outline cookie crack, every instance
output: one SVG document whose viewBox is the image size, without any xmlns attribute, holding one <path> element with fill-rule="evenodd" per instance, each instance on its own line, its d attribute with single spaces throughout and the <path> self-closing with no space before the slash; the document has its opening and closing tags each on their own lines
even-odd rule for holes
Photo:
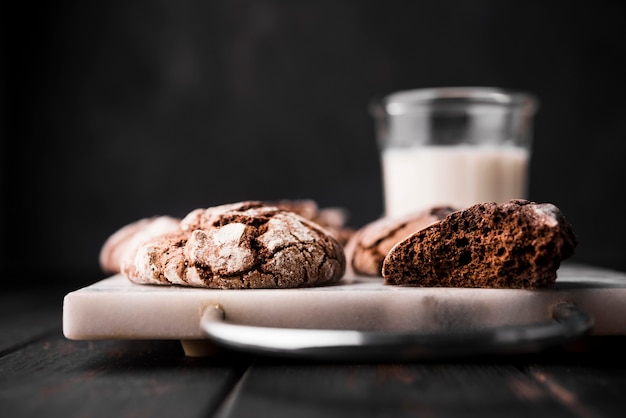
<svg viewBox="0 0 626 418">
<path fill-rule="evenodd" d="M 392 229 L 388 233 L 381 237 L 376 240 L 371 246 L 367 247 L 361 247 L 364 248 L 375 248 L 379 246 L 380 244 L 391 236 L 393 236 L 399 231 L 405 228 L 409 223 L 410 222 L 405 222 Z"/>
</svg>

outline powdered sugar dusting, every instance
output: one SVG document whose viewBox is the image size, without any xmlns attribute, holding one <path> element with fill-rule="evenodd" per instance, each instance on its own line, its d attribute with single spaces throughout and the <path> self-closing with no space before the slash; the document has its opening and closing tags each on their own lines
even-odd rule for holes
<svg viewBox="0 0 626 418">
<path fill-rule="evenodd" d="M 255 259 L 254 254 L 248 246 L 241 245 L 241 240 L 246 227 L 244 224 L 236 223 L 232 223 L 209 231 L 197 230 L 193 231 L 185 249 L 191 261 L 203 266 L 207 266 L 213 271 L 228 275 L 236 274 L 253 266 Z"/>
<path fill-rule="evenodd" d="M 164 277 L 170 282 L 174 284 L 185 285 L 186 283 L 180 275 L 179 276 L 180 266 L 175 262 L 167 262 L 163 271 Z"/>
<path fill-rule="evenodd" d="M 148 283 L 157 284 L 160 282 L 156 277 L 158 274 L 158 266 L 154 263 L 154 259 L 152 255 L 155 249 L 153 245 L 147 244 L 143 244 L 137 251 L 134 258 L 134 264 L 135 268 L 142 276 Z"/>
<path fill-rule="evenodd" d="M 268 221 L 268 225 L 267 232 L 257 238 L 268 250 L 273 252 L 279 248 L 299 243 L 312 242 L 316 239 L 312 227 L 305 223 L 306 221 L 294 214 L 278 214 Z"/>
<path fill-rule="evenodd" d="M 550 227 L 556 227 L 558 224 L 558 219 L 559 211 L 557 207 L 551 204 L 540 204 L 531 206 L 533 210 L 540 220 L 545 224 Z"/>
<path fill-rule="evenodd" d="M 181 230 L 186 231 L 190 231 L 199 227 L 201 223 L 202 216 L 205 210 L 201 209 L 195 209 L 182 219 L 180 225 Z"/>
<path fill-rule="evenodd" d="M 234 223 L 225 225 L 217 230 L 213 235 L 213 239 L 216 245 L 238 245 L 245 230 L 246 226 L 241 223 Z"/>
<path fill-rule="evenodd" d="M 191 267 L 187 269 L 186 274 L 186 279 L 187 283 L 193 286 L 201 287 L 205 285 L 205 284 L 201 278 L 196 267 Z"/>
</svg>

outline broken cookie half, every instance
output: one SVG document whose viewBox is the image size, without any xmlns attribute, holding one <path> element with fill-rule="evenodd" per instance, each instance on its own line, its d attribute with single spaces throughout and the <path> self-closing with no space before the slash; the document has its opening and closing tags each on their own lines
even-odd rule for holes
<svg viewBox="0 0 626 418">
<path fill-rule="evenodd" d="M 548 203 L 541 204 L 519 199 L 502 204 L 482 203 L 450 214 L 445 218 L 413 234 L 393 247 L 383 262 L 383 274 L 386 284 L 431 287 L 468 287 L 537 289 L 553 287 L 561 262 L 573 255 L 577 242 L 571 225 L 556 206 Z"/>
<path fill-rule="evenodd" d="M 231 289 L 254 288 L 285 288 L 306 287 L 330 284 L 340 280 L 345 271 L 345 258 L 342 246 L 331 234 L 317 224 L 289 211 L 259 202 L 250 201 L 194 210 L 181 220 L 179 229 L 148 240 L 138 247 L 132 256 L 125 258 L 121 266 L 121 273 L 135 283 L 171 285 Z"/>
</svg>

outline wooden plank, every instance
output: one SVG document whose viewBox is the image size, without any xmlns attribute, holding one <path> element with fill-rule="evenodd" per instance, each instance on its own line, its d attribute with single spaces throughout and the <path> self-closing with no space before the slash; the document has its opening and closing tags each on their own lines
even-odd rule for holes
<svg viewBox="0 0 626 418">
<path fill-rule="evenodd" d="M 565 407 L 571 411 L 571 415 L 585 418 L 622 416 L 624 412 L 624 393 L 626 393 L 626 359 L 623 354 L 626 350 L 626 337 L 596 337 L 582 340 L 571 347 L 572 351 L 555 355 L 548 359 L 544 357 L 540 363 L 532 363 L 521 370 L 544 387 L 545 391 L 549 393 Z"/>
<path fill-rule="evenodd" d="M 348 416 L 371 417 L 406 417 L 423 416 L 438 417 L 479 416 L 516 417 L 541 416 L 560 417 L 571 416 L 571 412 L 545 388 L 543 384 L 522 372 L 517 366 L 504 363 L 490 362 L 402 364 L 333 364 L 319 365 L 290 363 L 269 363 L 261 362 L 253 365 L 246 373 L 233 398 L 220 412 L 220 417 L 270 416 L 275 417 L 343 417 Z"/>
<path fill-rule="evenodd" d="M 65 339 L 60 332 L 30 344 L 0 359 L 0 404 L 6 416 L 17 417 L 43 416 L 66 417 L 79 416 L 102 417 L 185 417 L 206 416 L 212 414 L 226 394 L 238 380 L 248 363 L 246 357 L 225 354 L 204 358 L 186 358 L 178 341 L 100 341 L 78 342 Z"/>
<path fill-rule="evenodd" d="M 0 294 L 0 357 L 28 343 L 36 340 L 52 332 L 60 330 L 62 322 L 62 309 L 63 293 L 56 291 L 27 291 L 11 291 Z"/>
<path fill-rule="evenodd" d="M 529 369 L 529 374 L 539 383 L 543 386 L 548 393 L 570 411 L 571 416 L 584 418 L 605 417 L 616 417 L 624 414 L 623 396 L 626 389 L 626 372 L 625 368 L 615 369 L 607 369 L 576 367 L 574 371 L 570 366 L 537 366 Z"/>
<path fill-rule="evenodd" d="M 536 354 L 513 356 L 498 356 L 417 363 L 349 364 L 322 364 L 295 362 L 283 362 L 266 359 L 257 360 L 248 370 L 229 400 L 220 411 L 219 417 L 238 418 L 248 416 L 253 412 L 258 416 L 287 417 L 340 417 L 344 416 L 381 417 L 429 416 L 434 417 L 470 416 L 491 417 L 518 417 L 537 416 L 590 418 L 608 416 L 621 416 L 623 412 L 623 395 L 626 391 L 626 337 L 592 337 Z"/>
</svg>

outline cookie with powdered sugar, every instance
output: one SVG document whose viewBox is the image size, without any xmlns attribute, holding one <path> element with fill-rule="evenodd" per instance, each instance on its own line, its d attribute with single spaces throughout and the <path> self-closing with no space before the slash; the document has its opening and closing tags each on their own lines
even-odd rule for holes
<svg viewBox="0 0 626 418">
<path fill-rule="evenodd" d="M 345 258 L 342 246 L 330 233 L 315 223 L 295 213 L 259 202 L 250 201 L 194 210 L 181 220 L 179 231 L 161 236 L 143 243 L 137 250 L 133 259 L 122 266 L 122 273 L 135 283 L 146 284 L 179 285 L 212 288 L 232 289 L 253 288 L 290 288 L 315 286 L 331 284 L 340 280 L 345 271 Z"/>
</svg>

